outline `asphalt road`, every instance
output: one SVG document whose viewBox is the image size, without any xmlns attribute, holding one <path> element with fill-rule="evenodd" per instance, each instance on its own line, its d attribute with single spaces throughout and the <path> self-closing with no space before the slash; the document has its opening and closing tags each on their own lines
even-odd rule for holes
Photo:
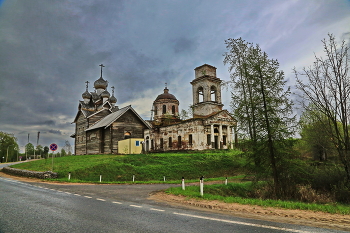
<svg viewBox="0 0 350 233">
<path fill-rule="evenodd" d="M 231 232 L 296 232 L 300 233 L 311 232 L 342 232 L 333 230 L 247 219 L 179 207 L 173 207 L 147 199 L 150 192 L 168 187 L 170 185 L 61 185 L 42 183 L 26 183 L 7 178 L 0 177 L 0 233 L 13 233 L 29 232 L 33 233 L 54 232 L 151 232 L 213 232 L 218 233 Z"/>
</svg>

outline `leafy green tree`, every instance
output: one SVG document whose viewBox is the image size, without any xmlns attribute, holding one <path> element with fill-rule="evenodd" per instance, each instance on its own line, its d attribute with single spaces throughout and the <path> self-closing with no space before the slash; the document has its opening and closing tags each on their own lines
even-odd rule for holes
<svg viewBox="0 0 350 233">
<path fill-rule="evenodd" d="M 47 146 L 46 145 L 43 149 L 43 156 L 44 158 L 48 158 L 49 151 L 49 147 Z"/>
<path fill-rule="evenodd" d="M 347 181 L 350 185 L 350 120 L 349 116 L 350 104 L 350 91 L 349 48 L 343 39 L 340 45 L 337 43 L 334 36 L 329 33 L 328 40 L 324 39 L 322 41 L 326 58 L 318 57 L 315 55 L 315 61 L 311 67 L 303 68 L 303 72 L 299 72 L 294 69 L 297 81 L 297 87 L 301 92 L 304 99 L 303 107 L 307 110 L 310 110 L 310 104 L 318 112 L 322 113 L 326 120 L 318 119 L 328 125 L 325 128 L 331 136 L 330 140 L 334 145 L 337 151 L 338 156 L 343 166 L 347 176 Z M 298 77 L 302 74 L 303 78 Z"/>
<path fill-rule="evenodd" d="M 255 163 L 254 169 L 258 176 L 267 176 L 271 175 L 273 178 L 274 192 L 277 197 L 281 197 L 288 182 L 285 178 L 289 176 L 284 174 L 286 174 L 288 160 L 291 155 L 290 151 L 291 143 L 287 139 L 293 135 L 294 131 L 293 126 L 296 118 L 292 115 L 292 103 L 290 97 L 290 89 L 285 87 L 284 72 L 279 70 L 279 64 L 277 60 L 269 59 L 267 54 L 260 49 L 259 45 L 254 45 L 245 41 L 241 38 L 237 39 L 229 39 L 225 41 L 228 52 L 225 53 L 224 64 L 229 64 L 229 71 L 231 72 L 232 96 L 232 106 L 234 110 L 234 116 L 238 121 L 240 125 L 240 131 L 249 138 L 246 145 L 248 149 L 247 154 Z"/>
<path fill-rule="evenodd" d="M 32 143 L 28 143 L 27 145 L 26 143 L 25 149 L 27 157 L 32 157 L 30 156 L 34 155 L 34 145 Z"/>
<path fill-rule="evenodd" d="M 309 110 L 305 110 L 302 115 L 299 122 L 300 127 L 301 143 L 302 149 L 308 154 L 312 155 L 313 159 L 321 161 L 324 161 L 333 156 L 336 149 L 331 141 L 332 134 L 330 132 L 334 129 L 328 128 L 331 126 L 327 122 L 327 118 L 322 113 L 315 110 L 311 110 L 313 106 L 308 106 Z"/>
<path fill-rule="evenodd" d="M 62 147 L 60 155 L 62 156 L 66 156 L 68 154 L 66 152 Z"/>
<path fill-rule="evenodd" d="M 39 158 L 40 155 L 42 158 L 43 154 L 44 151 L 43 148 L 41 145 L 37 145 L 36 148 L 36 152 L 35 153 L 38 158 Z"/>
<path fill-rule="evenodd" d="M 12 134 L 0 131 L 0 155 L 1 159 L 3 162 L 10 161 L 15 161 L 17 157 L 17 152 L 18 154 L 19 148 L 17 142 L 17 138 Z"/>
</svg>

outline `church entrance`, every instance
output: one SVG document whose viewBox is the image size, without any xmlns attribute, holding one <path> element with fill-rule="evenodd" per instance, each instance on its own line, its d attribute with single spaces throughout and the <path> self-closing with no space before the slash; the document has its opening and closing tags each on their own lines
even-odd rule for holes
<svg viewBox="0 0 350 233">
<path fill-rule="evenodd" d="M 218 136 L 214 136 L 215 141 L 214 144 L 215 149 L 219 149 L 219 137 Z"/>
<path fill-rule="evenodd" d="M 146 140 L 146 151 L 149 151 L 149 138 L 147 135 Z"/>
</svg>

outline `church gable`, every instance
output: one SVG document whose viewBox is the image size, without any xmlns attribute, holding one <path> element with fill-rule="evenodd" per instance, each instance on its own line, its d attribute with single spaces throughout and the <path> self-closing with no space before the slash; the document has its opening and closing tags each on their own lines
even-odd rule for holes
<svg viewBox="0 0 350 233">
<path fill-rule="evenodd" d="M 210 116 L 204 121 L 206 125 L 215 124 L 219 124 L 223 122 L 230 123 L 233 125 L 237 124 L 236 123 L 235 119 L 232 116 L 227 110 L 223 110 Z"/>
<path fill-rule="evenodd" d="M 111 114 L 111 111 L 107 109 L 104 109 L 88 117 L 89 121 L 89 125 L 93 125 L 94 124 L 98 121 L 102 119 L 108 115 Z"/>
</svg>

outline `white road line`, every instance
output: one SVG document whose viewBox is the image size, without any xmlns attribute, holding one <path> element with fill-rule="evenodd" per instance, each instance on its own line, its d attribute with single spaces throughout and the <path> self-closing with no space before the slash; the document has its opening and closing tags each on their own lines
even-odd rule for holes
<svg viewBox="0 0 350 233">
<path fill-rule="evenodd" d="M 235 224 L 237 224 L 249 226 L 264 228 L 270 229 L 287 231 L 291 232 L 302 233 L 309 233 L 309 231 L 304 231 L 300 230 L 290 229 L 287 228 L 270 226 L 258 224 L 249 223 L 236 221 L 221 219 L 213 218 L 209 217 L 194 215 L 186 214 L 174 212 L 173 214 L 178 215 L 190 217 L 196 218 L 209 220 L 223 222 Z"/>
<path fill-rule="evenodd" d="M 96 198 L 96 200 L 103 201 L 107 201 L 104 199 Z"/>
<path fill-rule="evenodd" d="M 87 196 L 83 196 L 86 198 L 91 198 L 93 197 Z"/>
<path fill-rule="evenodd" d="M 134 205 L 129 205 L 129 206 L 138 208 L 142 208 L 142 206 Z"/>
<path fill-rule="evenodd" d="M 150 210 L 162 212 L 166 210 L 164 210 L 152 208 L 150 208 Z"/>
<path fill-rule="evenodd" d="M 79 194 L 73 194 L 76 196 L 82 196 Z"/>
<path fill-rule="evenodd" d="M 63 192 L 67 194 L 71 194 L 73 193 L 67 192 Z"/>
<path fill-rule="evenodd" d="M 123 204 L 121 202 L 117 202 L 113 201 L 112 203 L 117 204 Z"/>
</svg>

